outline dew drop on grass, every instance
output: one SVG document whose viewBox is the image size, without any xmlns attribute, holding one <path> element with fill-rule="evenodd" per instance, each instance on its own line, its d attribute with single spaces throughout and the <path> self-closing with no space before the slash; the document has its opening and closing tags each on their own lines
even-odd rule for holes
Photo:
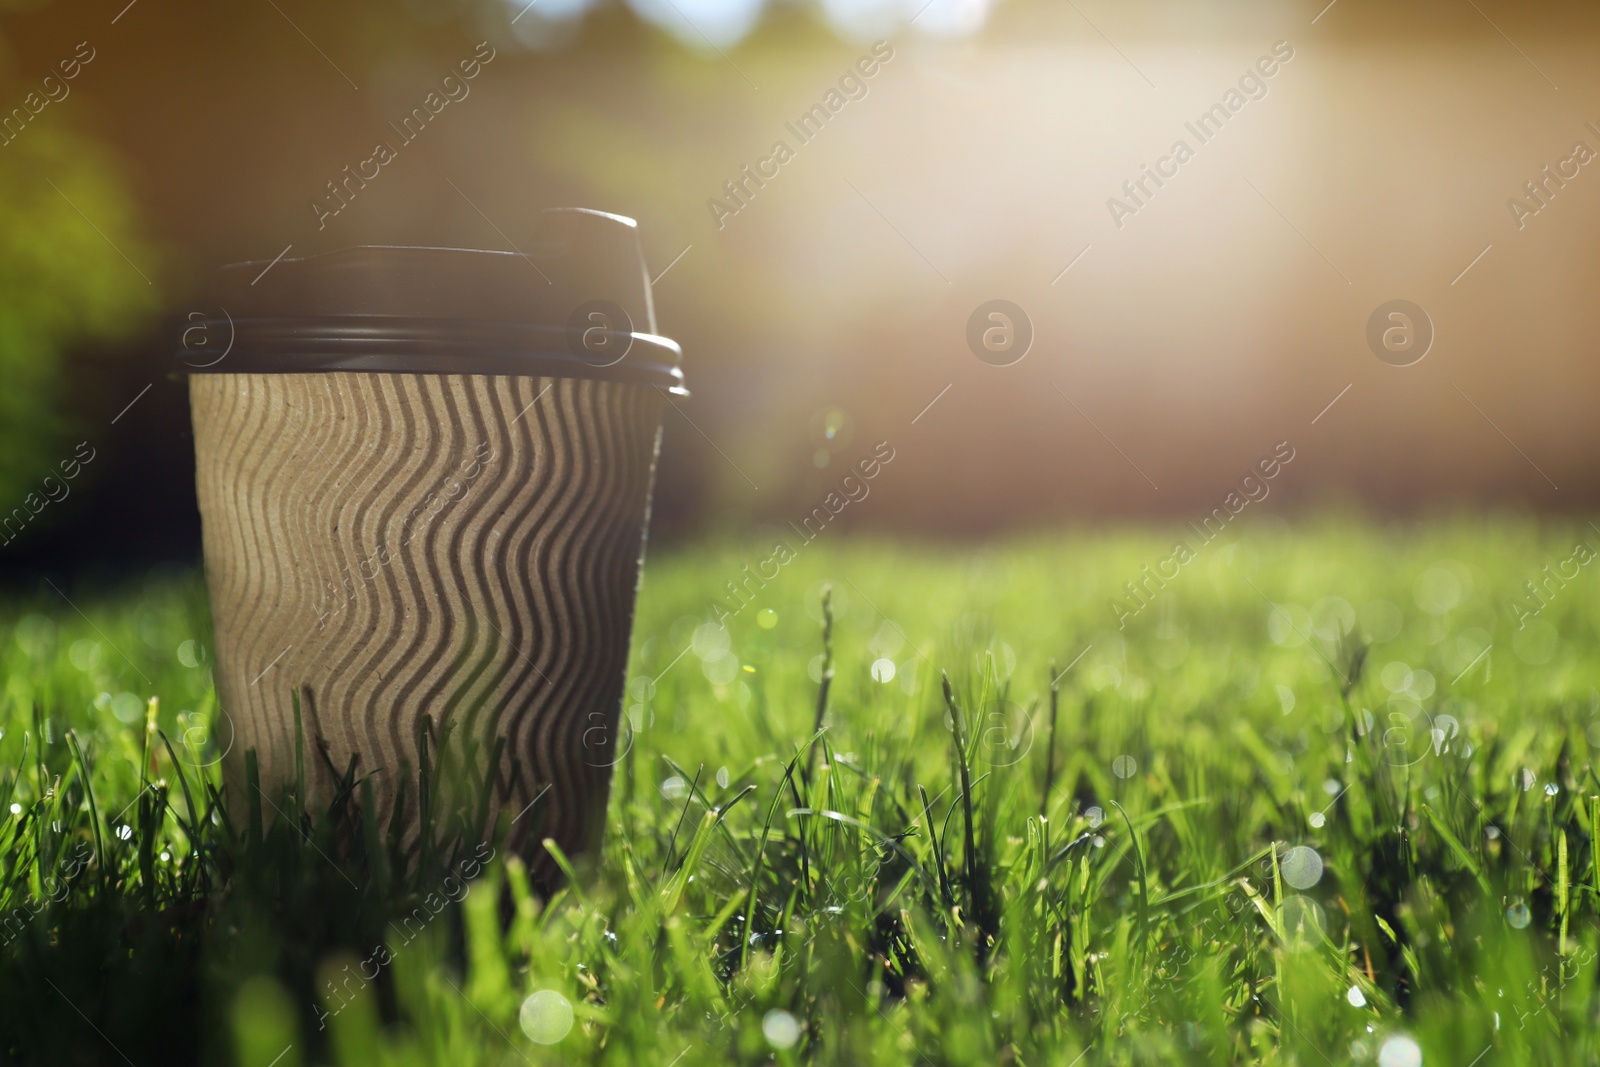
<svg viewBox="0 0 1600 1067">
<path fill-rule="evenodd" d="M 1326 824 L 1326 816 L 1321 812 L 1317 812 L 1310 815 L 1308 821 L 1310 826 L 1315 829 L 1320 829 Z"/>
<path fill-rule="evenodd" d="M 1315 886 L 1322 877 L 1324 865 L 1319 853 L 1309 846 L 1297 846 L 1287 851 L 1280 863 L 1280 870 L 1284 881 L 1295 889 L 1306 890 Z"/>
<path fill-rule="evenodd" d="M 573 1007 L 564 995 L 554 990 L 539 990 L 524 1000 L 519 1011 L 519 1021 L 522 1029 L 529 1039 L 540 1045 L 553 1045 L 565 1038 L 572 1028 L 574 1017 Z"/>
<path fill-rule="evenodd" d="M 134 832 L 131 826 L 125 824 L 118 827 L 116 831 L 116 836 L 120 839 L 125 841 L 133 839 Z"/>
<path fill-rule="evenodd" d="M 1088 677 L 1089 684 L 1097 691 L 1102 691 L 1109 688 L 1114 689 L 1121 685 L 1121 673 L 1113 664 L 1101 663 L 1094 666 L 1090 671 Z"/>
<path fill-rule="evenodd" d="M 1379 673 L 1379 678 L 1386 689 L 1393 693 L 1398 693 L 1407 689 L 1410 683 L 1412 673 L 1409 665 L 1401 661 L 1391 661 L 1383 667 Z"/>
<path fill-rule="evenodd" d="M 731 646 L 731 637 L 725 626 L 716 622 L 706 622 L 695 628 L 691 642 L 691 648 L 697 656 L 704 660 L 727 652 Z"/>
<path fill-rule="evenodd" d="M 1405 1034 L 1397 1034 L 1386 1039 L 1380 1048 L 1378 1055 L 1378 1067 L 1420 1067 L 1423 1059 L 1420 1047 L 1415 1040 Z"/>
<path fill-rule="evenodd" d="M 1458 577 L 1449 566 L 1437 565 L 1428 569 L 1419 577 L 1414 590 L 1414 599 L 1418 607 L 1431 614 L 1442 615 L 1454 608 L 1461 602 L 1464 590 Z"/>
<path fill-rule="evenodd" d="M 1104 811 L 1098 806 L 1091 806 L 1083 813 L 1084 817 L 1088 819 L 1091 828 L 1097 827 L 1104 821 Z"/>
<path fill-rule="evenodd" d="M 134 724 L 144 717 L 145 704 L 136 694 L 129 692 L 120 692 L 111 700 L 111 712 L 121 722 L 125 724 Z"/>
<path fill-rule="evenodd" d="M 75 668 L 86 673 L 92 672 L 99 666 L 102 656 L 102 649 L 98 643 L 88 639 L 80 639 L 72 644 L 69 649 L 69 660 Z"/>
<path fill-rule="evenodd" d="M 1320 905 L 1310 897 L 1291 895 L 1285 899 L 1278 912 L 1280 928 L 1287 942 L 1294 946 L 1315 945 L 1323 939 L 1327 928 L 1326 916 Z"/>
<path fill-rule="evenodd" d="M 892 682 L 896 675 L 896 666 L 893 660 L 888 658 L 879 658 L 871 664 L 871 675 L 874 680 L 880 683 Z"/>
<path fill-rule="evenodd" d="M 905 646 L 907 640 L 898 624 L 886 617 L 879 624 L 874 634 L 867 644 L 868 650 L 877 658 L 891 658 L 899 654 Z"/>
<path fill-rule="evenodd" d="M 19 620 L 14 631 L 14 637 L 19 647 L 32 659 L 43 659 L 53 650 L 56 629 L 52 620 L 45 616 L 37 614 L 29 614 Z"/>
<path fill-rule="evenodd" d="M 1554 797 L 1559 793 L 1559 786 L 1553 782 L 1546 785 L 1544 791 L 1547 796 Z"/>
<path fill-rule="evenodd" d="M 718 787 L 724 789 L 728 788 L 730 778 L 729 769 L 725 766 L 721 766 L 716 773 L 716 780 Z"/>
<path fill-rule="evenodd" d="M 1354 629 L 1356 621 L 1356 611 L 1348 601 L 1336 596 L 1323 597 L 1313 605 L 1311 611 L 1314 633 L 1325 640 L 1335 643 Z"/>
<path fill-rule="evenodd" d="M 672 776 L 663 781 L 660 786 L 660 790 L 664 798 L 670 801 L 678 801 L 688 794 L 688 785 L 682 777 Z"/>
<path fill-rule="evenodd" d="M 1430 733 L 1435 754 L 1442 754 L 1450 750 L 1450 744 L 1460 733 L 1460 724 L 1454 717 L 1446 714 L 1435 717 Z"/>
<path fill-rule="evenodd" d="M 1525 929 L 1531 923 L 1531 914 L 1530 910 L 1525 902 L 1518 900 L 1506 909 L 1507 923 L 1515 929 Z"/>
<path fill-rule="evenodd" d="M 1490 840 L 1494 840 L 1499 838 L 1500 834 L 1499 828 L 1491 824 L 1485 828 L 1485 836 Z"/>
<path fill-rule="evenodd" d="M 13 802 L 10 806 L 10 812 L 14 815 L 20 815 L 23 809 L 21 804 Z"/>
<path fill-rule="evenodd" d="M 774 1009 L 767 1012 L 763 1019 L 762 1026 L 763 1034 L 768 1042 L 774 1049 L 785 1050 L 793 1047 L 798 1041 L 800 1034 L 800 1027 L 793 1015 L 781 1009 Z"/>
<path fill-rule="evenodd" d="M 1367 1003 L 1365 996 L 1358 986 L 1353 985 L 1347 990 L 1346 999 L 1351 1006 L 1359 1008 L 1365 1006 Z"/>
<path fill-rule="evenodd" d="M 1137 761 L 1132 757 L 1125 754 L 1115 758 L 1112 763 L 1112 771 L 1118 778 L 1125 779 L 1132 777 L 1137 769 Z"/>
<path fill-rule="evenodd" d="M 738 676 L 740 664 L 737 657 L 727 651 L 709 653 L 702 661 L 702 672 L 706 679 L 714 685 L 727 686 Z"/>
<path fill-rule="evenodd" d="M 1305 635 L 1311 628 L 1311 615 L 1306 609 L 1297 605 L 1273 606 L 1267 617 L 1267 629 L 1270 639 L 1276 644 L 1285 646 L 1296 647 L 1305 643 Z"/>
</svg>

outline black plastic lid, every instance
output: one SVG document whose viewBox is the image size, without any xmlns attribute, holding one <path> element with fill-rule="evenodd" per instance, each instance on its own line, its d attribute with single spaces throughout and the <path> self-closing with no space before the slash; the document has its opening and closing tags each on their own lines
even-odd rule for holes
<svg viewBox="0 0 1600 1067">
<path fill-rule="evenodd" d="M 191 315 L 180 337 L 179 370 L 188 373 L 409 372 L 556 376 L 636 382 L 682 392 L 681 350 L 673 340 L 657 335 L 648 277 L 634 219 L 583 209 L 552 209 L 542 213 L 531 240 L 514 252 L 418 247 L 364 246 L 302 258 L 232 264 L 217 271 L 210 315 Z"/>
</svg>

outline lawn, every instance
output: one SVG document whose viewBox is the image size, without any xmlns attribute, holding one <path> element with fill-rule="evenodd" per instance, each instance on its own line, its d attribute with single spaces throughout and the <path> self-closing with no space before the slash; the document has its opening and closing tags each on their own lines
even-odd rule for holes
<svg viewBox="0 0 1600 1067">
<path fill-rule="evenodd" d="M 1288 525 L 1269 517 L 1230 529 L 1136 603 L 1124 587 L 1172 556 L 1171 537 L 1147 531 L 1061 533 L 978 548 L 820 538 L 741 602 L 725 587 L 772 554 L 759 542 L 651 554 L 640 604 L 605 852 L 548 902 L 530 893 L 522 865 L 485 842 L 450 846 L 451 811 L 436 810 L 437 843 L 408 861 L 360 806 L 361 786 L 296 821 L 215 805 L 219 752 L 230 740 L 211 688 L 209 626 L 198 573 L 164 572 L 112 589 L 40 586 L 0 606 L 0 1053 L 7 1062 L 170 1064 L 794 1064 L 1376 1063 L 1386 1067 L 1593 1062 L 1600 1056 L 1600 868 L 1592 835 L 1600 810 L 1600 612 L 1587 562 L 1594 527 L 1479 518 L 1390 527 L 1334 518 Z"/>
</svg>

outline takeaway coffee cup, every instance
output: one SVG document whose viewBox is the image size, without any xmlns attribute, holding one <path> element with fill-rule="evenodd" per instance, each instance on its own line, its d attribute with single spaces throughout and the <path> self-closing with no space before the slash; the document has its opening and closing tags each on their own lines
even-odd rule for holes
<svg viewBox="0 0 1600 1067">
<path fill-rule="evenodd" d="M 520 253 L 413 247 L 361 247 L 294 260 L 237 264 L 218 272 L 214 314 L 185 335 L 206 570 L 214 619 L 217 692 L 237 738 L 224 759 L 225 788 L 237 811 L 247 799 L 245 752 L 255 750 L 262 790 L 273 800 L 296 775 L 295 699 L 301 704 L 307 794 L 326 803 L 349 764 L 372 782 L 380 826 L 387 827 L 398 803 L 408 843 L 417 842 L 417 780 L 425 723 L 487 788 L 489 825 L 504 811 L 513 847 L 547 883 L 556 871 L 540 842 L 551 837 L 570 855 L 594 848 L 603 825 L 663 408 L 668 394 L 683 392 L 679 348 L 655 332 L 649 283 L 633 220 L 591 211 L 548 211 Z"/>
</svg>

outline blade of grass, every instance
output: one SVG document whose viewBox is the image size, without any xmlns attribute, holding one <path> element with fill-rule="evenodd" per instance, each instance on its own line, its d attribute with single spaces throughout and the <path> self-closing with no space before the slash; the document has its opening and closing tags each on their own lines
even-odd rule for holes
<svg viewBox="0 0 1600 1067">
<path fill-rule="evenodd" d="M 1139 892 L 1138 922 L 1141 951 L 1146 948 L 1149 929 L 1149 894 L 1143 847 L 1132 821 L 1120 803 L 1114 799 L 1109 801 L 1122 817 L 1129 832 L 1135 858 Z"/>
<path fill-rule="evenodd" d="M 102 886 L 106 885 L 111 876 L 105 850 L 99 811 L 91 779 L 89 766 L 77 737 L 76 731 L 70 729 L 65 733 L 73 758 L 77 765 L 89 808 L 94 835 L 97 869 Z"/>
</svg>

